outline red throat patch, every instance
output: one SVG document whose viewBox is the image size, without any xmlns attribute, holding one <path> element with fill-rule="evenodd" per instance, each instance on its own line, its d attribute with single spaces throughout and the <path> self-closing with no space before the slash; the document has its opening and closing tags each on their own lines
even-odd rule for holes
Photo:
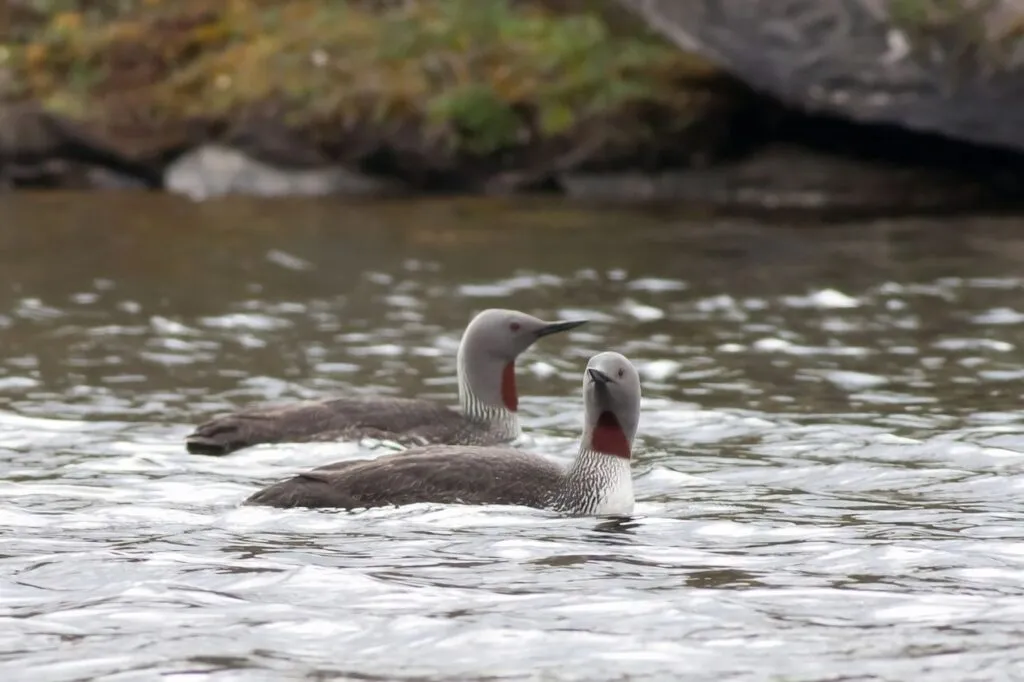
<svg viewBox="0 0 1024 682">
<path fill-rule="evenodd" d="M 598 452 L 627 459 L 631 457 L 630 445 L 616 417 L 610 412 L 602 412 L 593 431 L 591 442 L 592 449 Z"/>
<path fill-rule="evenodd" d="M 517 412 L 518 408 L 518 398 L 515 375 L 515 368 L 514 363 L 510 362 L 505 367 L 502 374 L 501 389 L 502 400 L 506 408 L 510 411 Z"/>
</svg>

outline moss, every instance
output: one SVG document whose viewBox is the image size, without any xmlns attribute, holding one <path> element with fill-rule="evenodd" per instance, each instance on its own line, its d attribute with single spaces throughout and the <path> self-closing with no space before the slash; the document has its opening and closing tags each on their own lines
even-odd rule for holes
<svg viewBox="0 0 1024 682">
<path fill-rule="evenodd" d="M 953 70 L 953 74 L 970 80 L 977 71 L 987 74 L 1013 70 L 1023 37 L 1024 15 L 1003 0 L 892 0 L 888 9 L 889 15 L 894 24 L 905 31 L 915 53 L 924 61 L 933 61 L 935 54 L 941 54 Z"/>
<path fill-rule="evenodd" d="M 922 27 L 947 24 L 965 11 L 962 0 L 891 0 L 889 7 L 890 17 L 898 24 L 907 26 Z"/>
<path fill-rule="evenodd" d="M 422 0 L 406 3 L 330 0 L 91 0 L 48 0 L 46 24 L 29 39 L 8 44 L 6 53 L 23 95 L 42 102 L 49 110 L 78 118 L 158 126 L 167 121 L 223 120 L 251 108 L 269 108 L 292 126 L 341 131 L 368 124 L 393 128 L 413 126 L 426 138 L 451 151 L 475 155 L 490 154 L 528 139 L 558 137 L 596 119 L 611 118 L 637 104 L 679 114 L 680 126 L 694 117 L 710 99 L 703 82 L 714 75 L 708 66 L 647 32 L 613 30 L 598 12 L 555 12 L 537 4 L 510 0 Z M 694 86 L 678 87 L 686 79 Z"/>
</svg>

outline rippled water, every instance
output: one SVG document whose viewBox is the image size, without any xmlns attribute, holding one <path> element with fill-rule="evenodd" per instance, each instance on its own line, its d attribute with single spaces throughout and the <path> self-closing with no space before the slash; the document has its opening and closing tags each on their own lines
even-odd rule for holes
<svg viewBox="0 0 1024 682">
<path fill-rule="evenodd" d="M 0 339 L 0 678 L 5 680 L 266 679 L 451 680 L 1005 680 L 1024 671 L 1024 448 L 1020 380 L 1024 375 L 1024 234 L 1017 219 L 877 222 L 843 226 L 758 225 L 755 221 L 706 221 L 654 212 L 585 211 L 557 204 L 426 203 L 353 206 L 310 202 L 193 204 L 168 198 L 55 195 L 0 197 Z M 637 517 L 629 522 L 571 519 L 525 509 L 422 506 L 351 513 L 237 507 L 256 488 L 310 465 L 374 453 L 366 443 L 264 446 L 218 459 L 185 454 L 181 437 L 200 419 L 247 404 L 364 391 L 455 398 L 454 350 L 471 312 L 498 304 L 549 316 L 590 316 L 591 325 L 539 344 L 520 362 L 522 407 L 535 449 L 568 461 L 580 422 L 579 379 L 587 357 L 605 348 L 623 351 L 641 368 L 645 392 L 636 469 Z"/>
</svg>

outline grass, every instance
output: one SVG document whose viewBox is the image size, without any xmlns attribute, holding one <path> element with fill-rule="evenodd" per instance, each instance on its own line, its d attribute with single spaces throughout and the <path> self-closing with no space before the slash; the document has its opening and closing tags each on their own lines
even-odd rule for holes
<svg viewBox="0 0 1024 682">
<path fill-rule="evenodd" d="M 891 0 L 889 7 L 889 12 L 894 21 L 899 24 L 923 27 L 930 25 L 941 25 L 950 21 L 963 13 L 964 0 Z"/>
<path fill-rule="evenodd" d="M 36 31 L 8 31 L 0 50 L 1 65 L 13 71 L 22 96 L 41 102 L 47 110 L 81 120 L 151 126 L 184 121 L 225 121 L 249 111 L 260 111 L 297 128 L 325 137 L 370 126 L 380 130 L 415 129 L 420 138 L 452 153 L 485 156 L 534 140 L 564 137 L 597 121 L 607 121 L 618 135 L 635 136 L 657 134 L 636 117 L 634 128 L 611 126 L 641 109 L 661 111 L 660 119 L 683 127 L 712 111 L 717 97 L 707 85 L 718 77 L 708 66 L 647 32 L 617 30 L 598 11 L 557 12 L 524 0 L 362 0 L 49 0 L 35 3 L 45 12 Z"/>
<path fill-rule="evenodd" d="M 1022 39 L 1024 35 L 1024 13 L 1002 0 L 892 0 L 887 10 L 894 25 L 905 31 L 913 49 L 925 60 L 933 60 L 936 52 L 944 54 L 946 60 L 956 72 L 962 72 L 967 79 L 975 70 L 990 73 L 1015 69 Z"/>
</svg>

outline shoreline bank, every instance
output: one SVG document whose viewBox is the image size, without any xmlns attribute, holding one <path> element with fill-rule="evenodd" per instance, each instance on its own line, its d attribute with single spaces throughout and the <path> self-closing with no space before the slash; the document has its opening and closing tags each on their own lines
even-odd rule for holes
<svg viewBox="0 0 1024 682">
<path fill-rule="evenodd" d="M 143 187 L 203 198 L 235 193 L 274 196 L 560 193 L 572 197 L 625 201 L 680 201 L 751 210 L 924 210 L 1017 205 L 1024 188 L 1024 156 L 902 130 L 802 115 L 752 91 L 697 57 L 683 53 L 608 2 L 588 5 L 568 0 L 457 0 L 409 3 L 236 0 L 215 8 L 189 0 L 146 0 L 116 11 L 95 0 L 89 10 L 28 13 L 5 21 L 0 72 L 0 178 L 9 186 L 96 189 Z M 73 9 L 83 3 L 54 2 Z"/>
</svg>

